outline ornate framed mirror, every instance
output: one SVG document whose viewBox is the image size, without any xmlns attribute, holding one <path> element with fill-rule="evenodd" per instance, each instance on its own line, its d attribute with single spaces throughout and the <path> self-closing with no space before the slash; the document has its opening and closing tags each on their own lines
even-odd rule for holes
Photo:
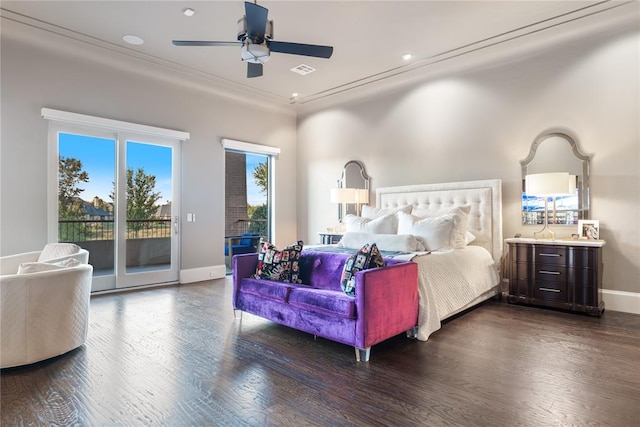
<svg viewBox="0 0 640 427">
<path fill-rule="evenodd" d="M 366 190 L 366 200 L 360 203 L 361 204 L 367 204 L 370 196 L 369 191 L 370 178 L 367 174 L 363 165 L 360 161 L 354 160 L 349 160 L 344 166 L 341 176 L 337 181 L 338 187 L 343 189 L 350 188 L 348 189 Z M 344 203 L 339 205 L 338 217 L 341 222 L 343 217 L 348 214 L 359 215 L 359 208 L 358 203 Z"/>
<path fill-rule="evenodd" d="M 549 130 L 540 134 L 533 142 L 528 156 L 520 161 L 522 172 L 522 224 L 529 225 L 549 224 L 574 226 L 578 224 L 578 220 L 589 218 L 590 201 L 589 190 L 590 156 L 583 153 L 578 146 L 575 138 L 564 130 Z M 553 172 L 568 172 L 571 176 L 575 176 L 575 192 L 554 198 L 554 208 L 548 221 L 545 217 L 545 197 L 538 197 L 526 194 L 525 177 L 532 174 L 552 173 Z"/>
</svg>

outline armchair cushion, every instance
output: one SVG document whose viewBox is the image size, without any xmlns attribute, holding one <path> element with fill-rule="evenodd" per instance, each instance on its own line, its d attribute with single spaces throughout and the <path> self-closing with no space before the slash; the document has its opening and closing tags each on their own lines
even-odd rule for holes
<svg viewBox="0 0 640 427">
<path fill-rule="evenodd" d="M 71 258 L 59 262 L 51 263 L 33 262 L 29 262 L 21 263 L 18 268 L 17 275 L 28 274 L 46 271 L 57 270 L 69 267 L 73 267 L 82 264 L 75 259 Z"/>
<path fill-rule="evenodd" d="M 50 243 L 46 244 L 39 256 L 37 262 L 45 262 L 53 260 L 71 255 L 77 254 L 82 249 L 78 245 L 71 243 Z"/>
</svg>

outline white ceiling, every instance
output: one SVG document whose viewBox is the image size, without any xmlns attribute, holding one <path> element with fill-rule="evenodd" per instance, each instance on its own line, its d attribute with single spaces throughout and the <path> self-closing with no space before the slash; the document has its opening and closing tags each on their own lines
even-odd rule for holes
<svg viewBox="0 0 640 427">
<path fill-rule="evenodd" d="M 613 13 L 620 15 L 629 2 L 559 1 L 263 1 L 258 3 L 269 10 L 269 18 L 274 20 L 274 40 L 335 46 L 333 56 L 328 59 L 273 53 L 260 78 L 246 79 L 246 65 L 240 61 L 240 47 L 176 47 L 170 42 L 174 39 L 232 41 L 236 39 L 236 22 L 244 13 L 244 3 L 240 0 L 230 1 L 1 1 L 3 24 L 19 22 L 102 48 L 132 56 L 208 80 L 213 85 L 229 86 L 241 92 L 253 93 L 279 103 L 300 105 L 317 100 L 376 86 L 388 81 L 422 73 L 426 68 L 457 57 L 507 46 L 513 50 L 523 49 L 532 39 L 561 39 L 560 35 L 608 19 Z M 304 77 L 289 70 L 301 63 L 317 69 Z M 144 44 L 137 46 L 128 45 L 122 38 L 126 33 L 144 38 Z M 187 18 L 182 12 L 187 6 L 195 9 L 196 15 Z M 405 62 L 401 57 L 404 52 L 414 53 L 414 59 Z M 299 93 L 298 99 L 290 99 L 293 92 Z"/>
</svg>

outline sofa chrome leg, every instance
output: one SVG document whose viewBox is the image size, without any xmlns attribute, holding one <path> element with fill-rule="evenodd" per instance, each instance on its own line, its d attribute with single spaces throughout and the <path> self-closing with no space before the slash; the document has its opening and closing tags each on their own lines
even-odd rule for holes
<svg viewBox="0 0 640 427">
<path fill-rule="evenodd" d="M 414 326 L 414 327 L 406 331 L 406 335 L 407 337 L 412 339 L 416 339 L 418 334 L 418 326 Z"/>
<path fill-rule="evenodd" d="M 242 320 L 242 310 L 233 309 L 234 315 L 234 319 Z"/>
<path fill-rule="evenodd" d="M 368 362 L 369 360 L 371 347 L 369 347 L 365 349 L 360 349 L 353 347 L 355 348 L 356 360 L 358 362 Z"/>
</svg>

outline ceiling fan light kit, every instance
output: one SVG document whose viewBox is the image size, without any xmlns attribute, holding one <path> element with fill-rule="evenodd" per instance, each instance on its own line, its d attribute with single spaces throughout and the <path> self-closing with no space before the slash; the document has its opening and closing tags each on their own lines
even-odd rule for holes
<svg viewBox="0 0 640 427">
<path fill-rule="evenodd" d="M 270 52 L 268 47 L 264 44 L 254 44 L 247 40 L 242 46 L 241 51 L 241 57 L 242 61 L 252 63 L 262 64 L 268 61 L 270 57 Z"/>
<path fill-rule="evenodd" d="M 195 41 L 173 40 L 173 44 L 177 46 L 224 46 L 241 45 L 241 60 L 247 63 L 247 78 L 263 76 L 262 66 L 270 57 L 271 52 L 308 56 L 329 59 L 333 52 L 333 46 L 314 45 L 277 41 L 273 41 L 273 21 L 267 19 L 268 15 L 267 9 L 254 3 L 245 2 L 245 15 L 237 21 L 237 42 L 213 41 Z"/>
</svg>

